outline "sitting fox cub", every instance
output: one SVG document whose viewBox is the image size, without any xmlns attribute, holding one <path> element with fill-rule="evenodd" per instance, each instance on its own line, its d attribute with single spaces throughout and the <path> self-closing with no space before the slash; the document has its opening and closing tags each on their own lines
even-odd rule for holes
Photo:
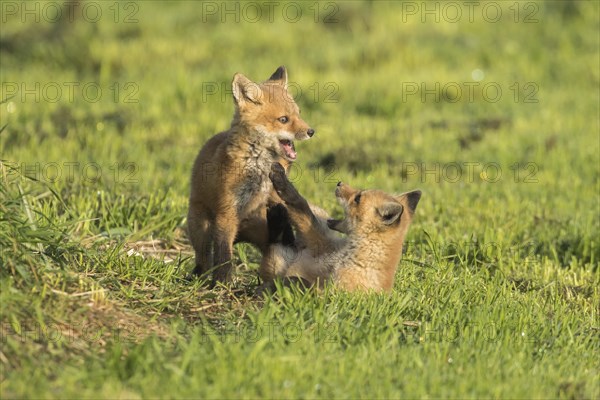
<svg viewBox="0 0 600 400">
<path fill-rule="evenodd" d="M 288 166 L 297 158 L 293 140 L 307 140 L 315 133 L 300 117 L 299 109 L 287 89 L 287 72 L 283 66 L 278 68 L 268 80 L 258 85 L 239 73 L 234 76 L 232 86 L 235 105 L 235 113 L 229 130 L 218 134 L 208 141 L 197 156 L 192 173 L 188 218 L 188 227 L 190 239 L 195 251 L 196 261 L 194 273 L 198 275 L 206 273 L 216 266 L 212 282 L 227 280 L 230 276 L 233 242 L 244 241 L 255 243 L 263 253 L 268 247 L 268 234 L 266 218 L 267 203 L 278 200 L 268 176 L 272 163 L 278 162 Z"/>
<path fill-rule="evenodd" d="M 337 286 L 350 291 L 391 291 L 395 273 L 402 254 L 403 241 L 410 225 L 422 192 L 417 190 L 395 196 L 376 190 L 356 190 L 340 182 L 336 189 L 336 196 L 345 209 L 345 218 L 341 220 L 328 220 L 314 214 L 306 200 L 301 196 L 287 179 L 284 168 L 278 164 L 273 164 L 270 177 L 279 196 L 285 203 L 290 220 L 303 242 L 296 248 L 274 243 L 266 253 L 261 263 L 260 274 L 267 284 L 276 277 L 294 278 L 299 279 L 309 285 L 321 285 L 330 280 Z M 331 229 L 346 233 L 346 237 L 335 236 Z M 270 220 L 269 225 L 271 229 L 283 224 Z M 271 236 L 277 236 L 275 231 Z"/>
</svg>

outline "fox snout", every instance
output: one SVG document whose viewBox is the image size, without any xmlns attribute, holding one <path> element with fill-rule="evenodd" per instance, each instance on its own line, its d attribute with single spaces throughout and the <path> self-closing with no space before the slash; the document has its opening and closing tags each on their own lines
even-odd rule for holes
<svg viewBox="0 0 600 400">
<path fill-rule="evenodd" d="M 353 194 L 357 192 L 358 191 L 354 189 L 340 181 L 340 182 L 337 183 L 337 188 L 336 186 L 335 194 L 337 198 L 346 201 L 344 202 L 348 202 L 350 198 Z"/>
<path fill-rule="evenodd" d="M 291 118 L 291 123 L 289 127 L 291 132 L 294 132 L 295 140 L 306 140 L 310 138 L 315 135 L 315 130 L 310 127 L 300 116 L 298 110 Z"/>
<path fill-rule="evenodd" d="M 300 140 L 298 141 L 306 140 L 310 139 L 315 133 L 314 129 L 310 128 L 308 128 L 308 129 L 300 131 L 295 134 L 295 140 Z"/>
</svg>

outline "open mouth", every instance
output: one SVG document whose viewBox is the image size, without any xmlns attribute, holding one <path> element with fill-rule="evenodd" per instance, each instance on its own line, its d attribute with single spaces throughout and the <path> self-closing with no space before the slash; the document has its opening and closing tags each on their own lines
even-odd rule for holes
<svg viewBox="0 0 600 400">
<path fill-rule="evenodd" d="M 289 140 L 279 140 L 280 145 L 285 154 L 287 158 L 291 160 L 295 160 L 297 157 L 297 153 L 296 153 L 293 141 Z"/>
</svg>

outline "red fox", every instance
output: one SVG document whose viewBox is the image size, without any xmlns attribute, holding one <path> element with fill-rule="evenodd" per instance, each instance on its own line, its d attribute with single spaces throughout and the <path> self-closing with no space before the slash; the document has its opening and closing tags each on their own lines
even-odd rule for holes
<svg viewBox="0 0 600 400">
<path fill-rule="evenodd" d="M 272 163 L 277 162 L 289 166 L 297 157 L 293 140 L 305 140 L 311 138 L 315 132 L 300 116 L 300 111 L 287 89 L 287 71 L 282 65 L 264 83 L 254 83 L 240 73 L 234 75 L 232 85 L 235 110 L 230 129 L 213 136 L 200 151 L 193 166 L 188 216 L 188 229 L 190 239 L 195 251 L 195 265 L 194 274 L 199 275 L 209 272 L 214 268 L 213 283 L 227 281 L 230 277 L 233 242 L 243 241 L 256 244 L 262 252 L 268 248 L 268 233 L 266 219 L 267 204 L 277 198 L 268 176 Z"/>
<path fill-rule="evenodd" d="M 335 194 L 345 210 L 345 217 L 341 220 L 326 219 L 314 214 L 310 206 L 287 179 L 284 168 L 278 164 L 273 164 L 270 176 L 276 191 L 285 204 L 291 223 L 301 237 L 301 243 L 296 247 L 273 243 L 264 256 L 260 268 L 260 274 L 267 286 L 274 277 L 299 279 L 308 285 L 321 286 L 330 280 L 336 286 L 349 291 L 391 291 L 395 273 L 402 254 L 403 243 L 421 195 L 421 191 L 417 190 L 398 195 L 391 195 L 378 190 L 356 190 L 345 184 L 338 183 Z M 344 233 L 345 237 L 335 236 L 331 229 Z M 269 220 L 269 226 L 276 226 L 273 222 Z"/>
</svg>

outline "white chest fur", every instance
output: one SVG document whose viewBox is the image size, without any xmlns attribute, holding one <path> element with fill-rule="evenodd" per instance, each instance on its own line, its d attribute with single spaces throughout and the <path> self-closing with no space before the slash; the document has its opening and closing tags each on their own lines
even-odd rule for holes
<svg viewBox="0 0 600 400">
<path fill-rule="evenodd" d="M 266 204 L 268 198 L 273 188 L 272 184 L 269 178 L 269 173 L 272 164 L 275 160 L 274 156 L 268 149 L 252 148 L 241 170 L 240 183 L 237 189 L 237 209 L 240 214 L 245 214 L 250 213 L 262 205 Z"/>
</svg>

